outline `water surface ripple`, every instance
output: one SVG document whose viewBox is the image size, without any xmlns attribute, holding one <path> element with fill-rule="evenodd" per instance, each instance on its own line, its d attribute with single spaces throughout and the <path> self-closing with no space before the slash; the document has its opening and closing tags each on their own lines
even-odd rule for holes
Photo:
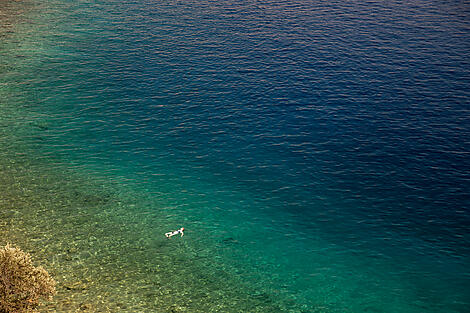
<svg viewBox="0 0 470 313">
<path fill-rule="evenodd" d="M 59 300 L 47 307 L 50 311 L 85 309 L 152 312 L 465 312 L 469 306 L 470 269 L 470 198 L 470 107 L 470 10 L 464 1 L 270 1 L 145 1 L 25 1 L 10 4 L 0 11 L 0 116 L 2 189 L 2 242 L 15 240 L 41 255 L 59 276 Z M 188 229 L 185 237 L 166 240 L 162 233 L 183 226 Z"/>
</svg>

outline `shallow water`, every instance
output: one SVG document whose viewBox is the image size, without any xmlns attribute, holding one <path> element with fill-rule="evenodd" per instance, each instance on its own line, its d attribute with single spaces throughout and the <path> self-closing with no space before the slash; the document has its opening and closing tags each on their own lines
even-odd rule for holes
<svg viewBox="0 0 470 313">
<path fill-rule="evenodd" d="M 43 309 L 54 311 L 187 312 L 465 312 L 469 304 L 469 132 L 469 12 L 464 3 L 426 2 L 329 2 L 303 1 L 285 2 L 169 1 L 158 3 L 138 0 L 97 2 L 34 1 L 11 3 L 1 16 L 0 79 L 1 242 L 17 242 L 45 264 L 58 280 L 59 295 Z M 163 233 L 183 226 L 187 229 L 185 237 L 166 240 Z"/>
</svg>

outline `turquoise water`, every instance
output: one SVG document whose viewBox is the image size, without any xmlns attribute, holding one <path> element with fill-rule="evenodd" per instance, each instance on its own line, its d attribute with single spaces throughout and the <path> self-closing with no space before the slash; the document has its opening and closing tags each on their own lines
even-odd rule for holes
<svg viewBox="0 0 470 313">
<path fill-rule="evenodd" d="M 166 1 L 159 3 L 138 0 L 97 2 L 35 1 L 8 3 L 3 10 L 0 52 L 2 211 L 2 241 L 16 241 L 43 261 L 58 279 L 59 293 L 54 302 L 43 308 L 51 311 L 206 312 L 466 312 L 469 305 L 469 109 L 469 11 L 464 2 L 336 2 L 296 1 L 290 2 Z M 163 233 L 185 226 L 185 237 L 166 240 Z"/>
</svg>

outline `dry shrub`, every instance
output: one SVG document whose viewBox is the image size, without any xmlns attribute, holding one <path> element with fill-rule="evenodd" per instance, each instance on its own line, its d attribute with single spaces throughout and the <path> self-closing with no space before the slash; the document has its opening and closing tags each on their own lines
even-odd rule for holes
<svg viewBox="0 0 470 313">
<path fill-rule="evenodd" d="M 0 313 L 8 313 L 37 312 L 37 308 L 40 298 L 51 299 L 55 292 L 55 282 L 43 267 L 35 267 L 32 263 L 30 255 L 24 252 L 20 249 L 7 244 L 6 246 L 0 248 Z"/>
</svg>

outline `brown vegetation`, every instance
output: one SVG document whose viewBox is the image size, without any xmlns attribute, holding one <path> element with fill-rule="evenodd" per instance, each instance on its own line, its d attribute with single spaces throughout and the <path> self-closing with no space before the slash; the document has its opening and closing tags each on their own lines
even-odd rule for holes
<svg viewBox="0 0 470 313">
<path fill-rule="evenodd" d="M 51 298 L 55 293 L 55 282 L 43 267 L 35 267 L 32 263 L 30 255 L 8 244 L 4 247 L 0 247 L 0 313 L 12 313 L 37 312 L 37 308 L 40 298 Z"/>
</svg>

